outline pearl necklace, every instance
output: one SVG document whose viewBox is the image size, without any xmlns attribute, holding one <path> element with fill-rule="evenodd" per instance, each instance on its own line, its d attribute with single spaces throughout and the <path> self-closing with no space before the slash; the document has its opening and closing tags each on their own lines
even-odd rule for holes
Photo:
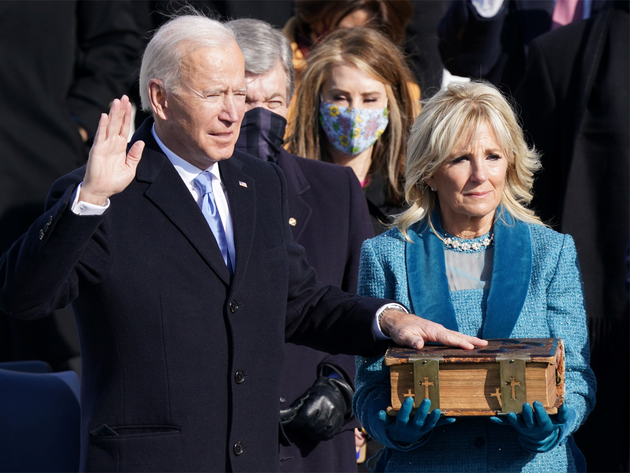
<svg viewBox="0 0 630 473">
<path fill-rule="evenodd" d="M 475 252 L 482 251 L 493 245 L 494 239 L 494 232 L 491 231 L 486 234 L 471 240 L 460 239 L 447 233 L 444 234 L 444 238 L 442 239 L 445 248 L 453 251 L 470 253 Z"/>
</svg>

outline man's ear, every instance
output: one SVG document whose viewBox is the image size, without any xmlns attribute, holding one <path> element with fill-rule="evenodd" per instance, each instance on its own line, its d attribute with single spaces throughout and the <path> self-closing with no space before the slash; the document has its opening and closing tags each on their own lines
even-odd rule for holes
<svg viewBox="0 0 630 473">
<path fill-rule="evenodd" d="M 158 117 L 162 120 L 167 120 L 168 116 L 168 103 L 166 90 L 162 82 L 156 79 L 151 79 L 148 85 L 149 91 L 149 95 L 154 117 Z"/>
</svg>

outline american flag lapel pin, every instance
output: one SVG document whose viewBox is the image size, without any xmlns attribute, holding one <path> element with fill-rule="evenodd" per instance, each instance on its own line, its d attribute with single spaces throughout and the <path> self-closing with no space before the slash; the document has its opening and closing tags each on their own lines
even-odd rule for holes
<svg viewBox="0 0 630 473">
<path fill-rule="evenodd" d="M 247 183 L 239 180 L 238 182 L 240 186 L 246 188 L 248 187 Z"/>
</svg>

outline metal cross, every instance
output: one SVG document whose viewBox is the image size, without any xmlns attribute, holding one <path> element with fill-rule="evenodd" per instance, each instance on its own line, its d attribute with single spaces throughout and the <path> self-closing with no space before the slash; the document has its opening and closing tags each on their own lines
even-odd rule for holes
<svg viewBox="0 0 630 473">
<path fill-rule="evenodd" d="M 491 393 L 491 397 L 496 397 L 499 403 L 499 405 L 502 409 L 502 399 L 501 395 L 500 388 L 496 388 L 495 391 L 495 393 Z"/>
<path fill-rule="evenodd" d="M 521 385 L 521 383 L 516 381 L 515 382 L 515 377 L 511 377 L 511 382 L 505 384 L 511 387 L 511 394 L 512 392 L 511 400 L 516 400 L 516 396 L 515 391 L 516 387 Z"/>
<path fill-rule="evenodd" d="M 420 383 L 420 385 L 425 387 L 425 399 L 427 399 L 430 397 L 429 394 L 429 386 L 433 386 L 436 384 L 433 382 L 429 382 L 429 378 L 428 377 L 424 377 L 424 382 Z"/>
</svg>

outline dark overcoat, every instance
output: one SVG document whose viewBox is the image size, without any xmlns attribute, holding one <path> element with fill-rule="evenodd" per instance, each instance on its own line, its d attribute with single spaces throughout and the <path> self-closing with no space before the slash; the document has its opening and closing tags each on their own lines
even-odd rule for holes
<svg viewBox="0 0 630 473">
<path fill-rule="evenodd" d="M 383 344 L 375 342 L 371 328 L 374 313 L 383 301 L 360 298 L 317 283 L 315 271 L 307 264 L 303 248 L 294 243 L 288 222 L 285 181 L 278 167 L 238 152 L 218 164 L 231 208 L 236 255 L 235 272 L 231 279 L 215 239 L 189 191 L 150 133 L 151 122 L 145 122 L 132 141 L 142 139 L 147 144 L 135 178 L 123 192 L 112 197 L 110 208 L 101 216 L 77 216 L 69 209 L 70 199 L 85 170 L 81 168 L 56 182 L 49 195 L 46 211 L 0 260 L 0 307 L 9 314 L 26 319 L 36 319 L 72 301 L 81 339 L 83 362 L 82 395 L 81 470 L 99 471 L 278 471 L 278 453 L 280 380 L 284 340 L 306 344 L 323 351 L 369 354 L 384 350 Z"/>
<path fill-rule="evenodd" d="M 96 130 L 101 113 L 106 112 L 112 100 L 124 94 L 138 69 L 137 58 L 142 54 L 142 43 L 132 15 L 130 2 L 76 1 L 58 1 L 0 2 L 0 52 L 4 65 L 0 78 L 0 240 L 0 254 L 7 250 L 42 212 L 48 191 L 57 179 L 84 164 L 87 158 L 87 149 L 80 136 L 78 124 L 92 135 Z M 69 369 L 64 363 L 78 354 L 79 346 L 72 314 L 68 311 L 39 321 L 28 323 L 0 314 L 0 361 L 35 359 L 45 360 L 56 369 Z"/>
<path fill-rule="evenodd" d="M 589 468 L 593 471 L 625 471 L 627 467 L 629 438 L 628 405 L 629 384 L 626 376 L 619 380 L 616 373 L 629 371 L 628 332 L 629 308 L 627 278 L 627 254 L 629 241 L 630 215 L 630 20 L 627 2 L 618 2 L 592 16 L 589 20 L 576 22 L 542 36 L 532 42 L 527 73 L 516 95 L 522 110 L 523 123 L 526 133 L 541 154 L 543 169 L 534 184 L 535 198 L 534 207 L 545 221 L 557 226 L 560 231 L 571 234 L 575 240 L 582 272 L 591 346 L 591 365 L 598 380 L 598 404 L 583 428 L 576 433 L 576 441 L 585 454 Z M 609 409 L 611 405 L 617 406 L 617 422 L 611 423 Z"/>
<path fill-rule="evenodd" d="M 479 15 L 471 0 L 452 0 L 448 11 L 438 26 L 439 48 L 445 67 L 453 74 L 461 76 L 486 79 L 496 85 L 501 85 L 505 92 L 513 94 L 524 76 L 529 43 L 535 38 L 549 31 L 552 27 L 552 18 L 555 4 L 555 0 L 505 0 L 496 15 L 490 18 L 484 18 Z M 591 13 L 599 11 L 607 0 L 591 0 Z"/>
<path fill-rule="evenodd" d="M 325 284 L 332 284 L 352 293 L 356 292 L 361 246 L 364 240 L 374 236 L 365 198 L 356 175 L 350 168 L 303 158 L 293 155 L 282 149 L 277 157 L 277 163 L 286 178 L 291 228 L 295 241 L 304 247 L 308 261 L 317 271 L 318 279 Z M 318 442 L 298 433 L 287 432 L 293 445 L 280 447 L 281 467 L 282 471 L 356 471 L 354 428 L 360 425 L 356 420 L 347 424 L 342 432 L 330 440 Z M 285 346 L 285 360 L 281 388 L 281 406 L 285 407 L 301 396 L 316 381 L 319 370 L 324 364 L 331 365 L 344 374 L 347 380 L 354 386 L 355 366 L 354 357 L 343 355 L 333 355 L 288 342 Z"/>
</svg>

